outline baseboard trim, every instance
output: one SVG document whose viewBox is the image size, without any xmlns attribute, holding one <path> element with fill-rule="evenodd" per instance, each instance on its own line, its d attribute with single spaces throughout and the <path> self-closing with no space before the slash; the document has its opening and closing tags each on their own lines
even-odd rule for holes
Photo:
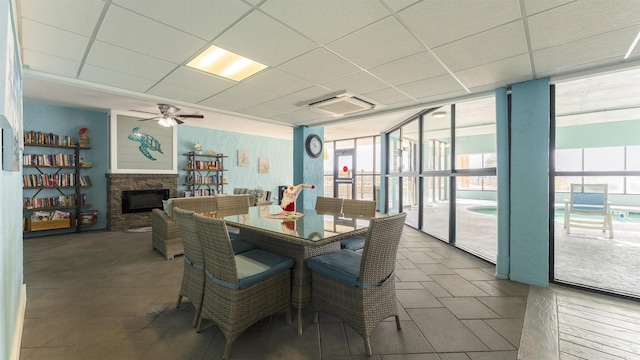
<svg viewBox="0 0 640 360">
<path fill-rule="evenodd" d="M 26 284 L 23 284 L 21 288 L 20 294 L 18 312 L 17 310 L 13 339 L 13 341 L 10 358 L 12 360 L 19 360 L 20 356 L 21 343 L 24 321 L 25 314 L 26 308 Z"/>
</svg>

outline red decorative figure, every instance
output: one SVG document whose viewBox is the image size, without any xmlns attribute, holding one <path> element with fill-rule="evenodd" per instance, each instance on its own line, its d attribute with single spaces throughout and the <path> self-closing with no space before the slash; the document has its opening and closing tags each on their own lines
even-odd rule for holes
<svg viewBox="0 0 640 360">
<path fill-rule="evenodd" d="M 299 195 L 303 188 L 308 188 L 315 189 L 315 185 L 301 184 L 294 186 L 292 185 L 285 189 L 283 193 L 283 197 L 281 203 L 281 207 L 284 212 L 292 213 L 296 211 L 296 202 Z"/>
</svg>

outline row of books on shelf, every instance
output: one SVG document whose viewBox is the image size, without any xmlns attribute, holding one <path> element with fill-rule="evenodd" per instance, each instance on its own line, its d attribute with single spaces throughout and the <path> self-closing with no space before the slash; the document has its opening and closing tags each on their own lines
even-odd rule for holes
<svg viewBox="0 0 640 360">
<path fill-rule="evenodd" d="M 217 174 L 215 175 L 207 176 L 203 176 L 196 174 L 194 175 L 188 175 L 186 178 L 186 183 L 188 184 L 201 185 L 213 185 L 220 184 L 222 179 L 224 181 L 222 177 Z"/>
<path fill-rule="evenodd" d="M 25 197 L 23 200 L 24 208 L 29 209 L 45 208 L 58 207 L 63 207 L 82 206 L 86 204 L 86 194 L 80 194 L 79 197 L 74 194 L 67 195 L 60 195 L 56 197 Z"/>
<path fill-rule="evenodd" d="M 192 164 L 190 161 L 187 165 L 186 170 L 222 170 L 222 168 L 221 164 L 219 160 L 205 161 L 197 160 Z"/>
<path fill-rule="evenodd" d="M 50 133 L 46 133 L 38 131 L 30 131 L 24 133 L 24 143 L 27 145 L 47 145 L 70 146 L 75 146 L 74 141 L 68 136 L 61 136 L 56 134 Z"/>
<path fill-rule="evenodd" d="M 57 174 L 37 174 L 23 175 L 23 187 L 71 187 L 76 186 L 76 178 L 74 173 L 59 173 Z M 79 176 L 79 186 L 91 186 L 91 181 L 89 176 Z"/>
<path fill-rule="evenodd" d="M 192 191 L 184 191 L 183 195 L 185 196 L 183 197 L 191 197 L 208 196 L 212 196 L 218 194 L 219 192 L 214 189 L 196 189 Z"/>
<path fill-rule="evenodd" d="M 76 166 L 76 154 L 23 154 L 23 165 L 26 166 Z"/>
</svg>

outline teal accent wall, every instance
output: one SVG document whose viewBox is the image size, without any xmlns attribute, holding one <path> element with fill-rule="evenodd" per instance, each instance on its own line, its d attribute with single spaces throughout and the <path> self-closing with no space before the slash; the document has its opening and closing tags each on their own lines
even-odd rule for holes
<svg viewBox="0 0 640 360">
<path fill-rule="evenodd" d="M 32 100 L 24 99 L 24 132 L 30 131 L 52 133 L 63 136 L 70 136 L 76 143 L 79 137 L 78 131 L 84 124 L 89 128 L 90 150 L 81 150 L 80 155 L 84 160 L 92 164 L 91 168 L 81 170 L 81 175 L 86 175 L 90 177 L 92 184 L 92 188 L 82 189 L 82 193 L 86 193 L 92 207 L 87 209 L 93 209 L 98 211 L 98 216 L 96 224 L 87 229 L 92 230 L 107 229 L 107 187 L 105 175 L 109 168 L 108 159 L 109 150 L 108 143 L 109 122 L 107 113 L 79 109 L 59 106 Z M 57 154 L 71 152 L 53 148 L 49 149 L 25 147 L 25 153 L 41 154 L 46 153 Z M 68 229 L 24 233 L 26 237 L 40 236 L 68 232 Z M 44 190 L 38 196 L 53 196 L 58 193 L 53 190 Z M 24 173 L 38 173 L 33 169 L 24 169 Z M 31 190 L 30 195 L 35 194 Z"/>
<path fill-rule="evenodd" d="M 510 200 L 510 279 L 521 282 L 545 287 L 548 286 L 549 270 L 549 136 L 550 129 L 549 112 L 549 78 L 545 78 L 512 85 L 511 143 L 518 145 L 511 148 Z"/>
<path fill-rule="evenodd" d="M 387 170 L 388 166 L 387 164 L 388 160 L 388 149 L 387 138 L 386 133 L 380 133 L 381 157 L 380 162 L 381 166 L 380 173 L 380 198 L 378 202 L 379 209 L 378 209 L 380 213 L 385 213 L 387 206 L 387 186 L 388 180 L 387 176 L 388 174 Z"/>
<path fill-rule="evenodd" d="M 510 268 L 510 172 L 509 174 L 510 162 L 509 124 L 507 88 L 500 88 L 495 91 L 496 105 L 496 126 L 497 174 L 498 186 L 497 190 L 498 218 L 498 238 L 496 264 L 496 277 L 502 279 L 508 279 Z"/>
<path fill-rule="evenodd" d="M 23 284 L 23 248 L 22 211 L 16 211 L 22 208 L 22 172 L 11 172 L 0 170 L 0 200 L 2 204 L 0 208 L 0 316 L 0 359 L 10 359 L 16 324 L 18 320 L 21 292 Z M 6 22 L 10 18 L 12 1 L 4 1 L 0 7 L 0 29 L 2 48 L 6 48 L 6 39 L 13 34 L 6 30 L 11 29 L 15 33 L 15 26 Z M 0 96 L 5 99 L 5 85 L 0 87 Z M 0 51 L 2 62 L 7 58 L 7 54 Z M 11 131 L 11 129 L 2 129 L 2 131 Z M 19 74 L 15 74 L 18 79 Z"/>
<path fill-rule="evenodd" d="M 323 140 L 324 136 L 324 128 L 311 128 L 304 126 L 294 128 L 293 135 L 293 186 L 302 183 L 316 186 L 316 189 L 304 189 L 298 197 L 297 208 L 314 208 L 317 196 L 324 194 L 324 160 L 322 156 L 315 158 L 311 158 L 306 152 L 305 146 L 307 137 L 312 134 L 319 135 Z"/>
<path fill-rule="evenodd" d="M 228 185 L 224 185 L 224 193 L 231 194 L 234 188 L 261 188 L 272 193 L 271 200 L 277 205 L 278 185 L 290 185 L 292 181 L 292 141 L 198 127 L 185 125 L 178 126 L 178 142 L 177 146 L 178 156 L 178 196 L 182 196 L 183 191 L 186 190 L 185 183 L 186 172 L 182 170 L 188 161 L 187 157 L 181 155 L 194 150 L 193 145 L 196 140 L 201 144 L 203 154 L 212 149 L 229 157 L 224 160 L 224 165 L 227 170 L 224 175 L 227 179 Z M 246 150 L 250 153 L 249 167 L 238 167 L 238 150 Z M 269 159 L 270 169 L 269 173 L 258 173 L 259 158 Z"/>
</svg>

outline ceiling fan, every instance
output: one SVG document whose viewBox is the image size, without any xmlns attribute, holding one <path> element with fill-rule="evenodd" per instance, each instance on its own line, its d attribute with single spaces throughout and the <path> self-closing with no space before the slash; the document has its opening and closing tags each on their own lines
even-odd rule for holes
<svg viewBox="0 0 640 360">
<path fill-rule="evenodd" d="M 160 112 L 157 116 L 139 120 L 142 121 L 153 120 L 158 119 L 158 124 L 167 127 L 176 126 L 184 122 L 179 119 L 190 118 L 204 118 L 203 114 L 179 114 L 180 108 L 176 107 L 172 105 L 164 104 L 158 104 Z"/>
</svg>

